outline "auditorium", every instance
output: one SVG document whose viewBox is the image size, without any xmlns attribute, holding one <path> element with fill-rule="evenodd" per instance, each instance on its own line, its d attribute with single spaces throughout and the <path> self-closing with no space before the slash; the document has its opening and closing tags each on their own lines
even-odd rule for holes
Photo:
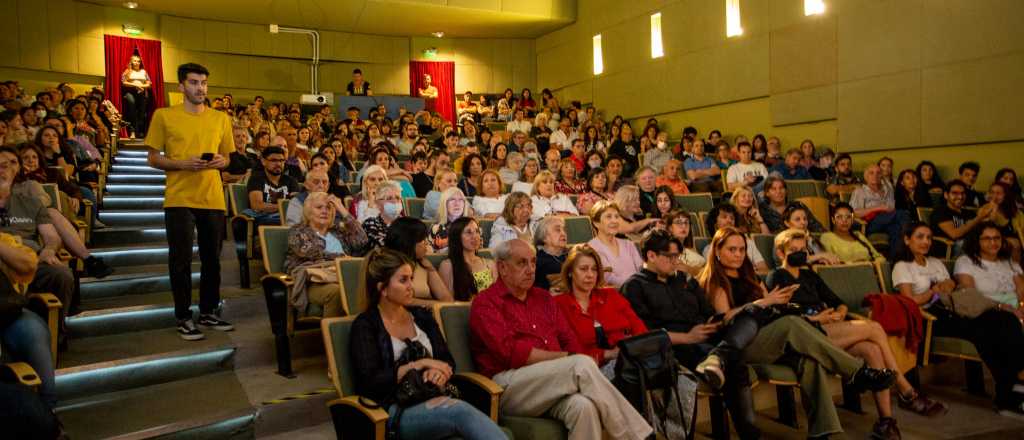
<svg viewBox="0 0 1024 440">
<path fill-rule="evenodd" d="M 8 35 L 0 40 L 0 438 L 16 440 L 324 440 L 646 440 L 737 439 L 1024 440 L 1024 259 L 1024 154 L 1024 0 L 0 0 Z"/>
</svg>

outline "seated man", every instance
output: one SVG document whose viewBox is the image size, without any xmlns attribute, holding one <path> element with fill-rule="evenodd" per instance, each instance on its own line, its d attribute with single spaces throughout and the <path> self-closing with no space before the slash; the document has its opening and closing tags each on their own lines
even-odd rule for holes
<svg viewBox="0 0 1024 440">
<path fill-rule="evenodd" d="M 787 192 L 786 184 L 783 178 L 775 175 L 771 175 L 765 181 L 763 200 L 759 203 L 759 211 L 764 221 L 772 233 L 777 233 L 783 230 L 787 229 L 783 215 L 788 208 L 795 205 L 805 208 L 809 212 L 811 211 L 802 203 L 798 201 L 789 202 Z M 824 226 L 813 216 L 808 217 L 808 231 L 821 233 L 826 232 Z"/>
<path fill-rule="evenodd" d="M 497 262 L 498 280 L 489 288 L 479 293 L 472 304 L 470 315 L 471 348 L 475 362 L 481 373 L 490 377 L 504 389 L 500 403 L 501 411 L 506 415 L 536 417 L 548 415 L 565 423 L 573 440 L 601 439 L 605 433 L 613 439 L 646 439 L 653 431 L 644 419 L 603 375 L 592 358 L 579 352 L 582 348 L 549 292 L 533 286 L 536 267 L 536 254 L 533 248 L 520 238 L 501 242 L 493 251 Z"/>
<path fill-rule="evenodd" d="M 660 175 L 656 179 L 656 186 L 667 186 L 672 189 L 673 193 L 678 195 L 689 194 L 689 190 L 685 182 L 680 176 L 680 170 L 682 163 L 676 159 L 669 159 L 665 164 Z"/>
<path fill-rule="evenodd" d="M 763 181 L 768 175 L 767 168 L 761 163 L 752 160 L 752 146 L 747 142 L 740 142 L 737 146 L 739 157 L 739 161 L 728 168 L 727 175 L 727 190 L 732 191 L 741 186 L 748 186 L 754 189 L 754 193 L 760 193 Z"/>
<path fill-rule="evenodd" d="M 239 182 L 247 176 L 252 171 L 253 165 L 252 160 L 246 149 L 249 142 L 248 128 L 240 126 L 234 126 L 233 132 L 234 143 L 236 150 L 229 155 L 229 165 L 221 172 L 223 183 L 234 183 Z"/>
<path fill-rule="evenodd" d="M 851 193 L 864 182 L 853 172 L 852 157 L 848 154 L 844 153 L 835 158 L 834 171 L 827 181 L 826 191 L 835 201 L 839 200 L 840 193 Z"/>
<path fill-rule="evenodd" d="M 249 200 L 249 206 L 243 213 L 254 218 L 258 225 L 279 225 L 281 220 L 278 205 L 278 200 L 288 197 L 299 190 L 299 184 L 291 177 L 284 174 L 285 152 L 281 147 L 267 147 L 262 153 L 263 171 L 252 175 L 247 183 L 247 189 Z"/>
<path fill-rule="evenodd" d="M 966 183 L 960 180 L 948 181 L 944 192 L 945 204 L 934 209 L 929 219 L 934 236 L 948 239 L 957 243 L 959 247 L 963 240 L 978 224 L 991 219 L 991 215 L 997 211 L 995 205 L 991 203 L 984 204 L 976 212 L 972 210 L 964 210 L 971 190 Z"/>
<path fill-rule="evenodd" d="M 694 139 L 690 155 L 684 162 L 686 177 L 689 181 L 689 186 L 695 192 L 722 192 L 721 171 L 714 160 L 705 154 L 704 140 L 699 139 Z"/>
<path fill-rule="evenodd" d="M 803 155 L 799 149 L 793 148 L 787 151 L 784 161 L 778 163 L 771 168 L 771 173 L 778 173 L 784 180 L 809 179 L 813 178 L 807 168 L 803 167 L 800 163 Z"/>
<path fill-rule="evenodd" d="M 981 207 L 985 202 L 985 193 L 973 189 L 980 171 L 980 166 L 977 162 L 969 161 L 960 165 L 958 169 L 959 179 L 966 187 L 963 206 L 968 207 Z"/>
<path fill-rule="evenodd" d="M 872 164 L 864 172 L 865 183 L 856 189 L 851 195 L 850 204 L 853 208 L 855 217 L 867 223 L 866 234 L 884 232 L 888 234 L 889 240 L 889 253 L 893 254 L 898 247 L 902 245 L 901 236 L 903 226 L 909 221 L 909 216 L 904 210 L 896 210 L 893 188 L 882 184 L 879 166 Z"/>
</svg>

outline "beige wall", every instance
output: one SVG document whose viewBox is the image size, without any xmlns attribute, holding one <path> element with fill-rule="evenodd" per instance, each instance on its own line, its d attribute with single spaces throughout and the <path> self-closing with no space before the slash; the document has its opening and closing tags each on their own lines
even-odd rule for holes
<svg viewBox="0 0 1024 440">
<path fill-rule="evenodd" d="M 1020 123 L 1019 103 L 1024 101 L 1024 28 L 1016 24 L 1024 14 L 1024 2 L 1013 0 L 826 0 L 827 10 L 823 16 L 804 17 L 802 0 L 740 0 L 743 36 L 725 38 L 724 0 L 647 0 L 635 1 L 595 0 L 579 3 L 577 23 L 537 39 L 537 87 L 551 87 L 561 98 L 592 102 L 610 116 L 619 113 L 633 120 L 656 115 L 676 138 L 683 126 L 694 125 L 704 131 L 717 127 L 727 134 L 776 134 L 789 146 L 807 137 L 842 151 L 867 153 L 854 156 L 863 161 L 887 154 L 896 158 L 898 167 L 909 166 L 923 158 L 933 159 L 945 170 L 968 157 L 992 164 L 983 170 L 983 180 L 1001 163 L 1024 169 L 1024 155 L 1007 153 L 1024 141 L 1024 124 Z M 650 59 L 649 14 L 661 11 L 665 57 L 655 60 Z M 604 74 L 592 75 L 591 36 L 602 33 Z"/>
<path fill-rule="evenodd" d="M 182 62 L 199 62 L 211 70 L 210 82 L 212 93 L 232 92 L 236 97 L 247 98 L 260 93 L 268 98 L 293 101 L 310 90 L 309 63 L 302 60 L 311 56 L 311 44 L 306 36 L 294 34 L 270 34 L 266 26 L 184 18 L 68 0 L 0 0 L 0 10 L 14 11 L 16 19 L 8 20 L 8 34 L 17 37 L 0 39 L 0 70 L 4 78 L 19 79 L 29 93 L 56 84 L 49 77 L 60 78 L 63 73 L 83 85 L 100 85 L 104 74 L 103 34 L 123 35 L 122 23 L 141 25 L 145 31 L 138 37 L 163 40 L 163 68 L 168 91 L 174 91 L 175 69 Z M 355 67 L 361 68 L 377 94 L 408 94 L 408 62 L 411 54 L 421 54 L 423 49 L 413 50 L 420 39 L 325 31 L 321 33 L 320 90 L 342 93 Z M 440 59 L 456 61 L 456 90 L 497 91 L 507 86 L 534 87 L 535 79 L 533 40 L 497 39 L 429 39 L 416 47 L 438 46 Z"/>
</svg>

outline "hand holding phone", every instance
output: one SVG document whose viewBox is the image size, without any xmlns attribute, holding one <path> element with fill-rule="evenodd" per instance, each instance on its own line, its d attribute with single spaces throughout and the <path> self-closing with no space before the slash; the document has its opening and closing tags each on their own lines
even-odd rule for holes
<svg viewBox="0 0 1024 440">
<path fill-rule="evenodd" d="M 208 162 L 213 160 L 214 158 L 214 153 L 203 153 L 201 156 L 201 160 L 206 161 Z"/>
</svg>

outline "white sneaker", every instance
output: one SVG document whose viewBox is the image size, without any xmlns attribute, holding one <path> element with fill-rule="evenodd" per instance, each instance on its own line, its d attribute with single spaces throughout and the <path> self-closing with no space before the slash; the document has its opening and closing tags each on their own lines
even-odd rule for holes
<svg viewBox="0 0 1024 440">
<path fill-rule="evenodd" d="M 177 332 L 181 338 L 187 341 L 195 341 L 204 339 L 205 335 L 200 331 L 192 319 L 188 319 L 186 320 L 180 320 L 178 323 Z"/>
</svg>

